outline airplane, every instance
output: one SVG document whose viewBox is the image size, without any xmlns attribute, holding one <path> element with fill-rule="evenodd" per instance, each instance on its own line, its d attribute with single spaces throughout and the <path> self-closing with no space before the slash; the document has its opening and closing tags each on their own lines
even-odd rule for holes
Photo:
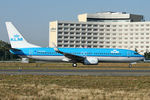
<svg viewBox="0 0 150 100">
<path fill-rule="evenodd" d="M 9 39 L 11 46 L 12 50 L 11 48 L 10 52 L 16 55 L 18 55 L 24 58 L 32 58 L 32 59 L 48 61 L 55 62 L 67 62 L 72 63 L 73 68 L 74 67 L 77 67 L 77 63 L 81 63 L 85 65 L 99 65 L 97 64 L 103 62 L 108 63 L 129 63 L 129 67 L 132 67 L 132 63 L 133 64 L 136 62 L 143 61 L 145 60 L 143 55 L 141 55 L 135 51 L 126 49 L 110 48 L 59 48 L 54 45 L 54 48 L 44 48 L 27 42 L 21 34 L 15 27 L 11 22 L 6 22 L 6 26 L 8 33 Z"/>
</svg>

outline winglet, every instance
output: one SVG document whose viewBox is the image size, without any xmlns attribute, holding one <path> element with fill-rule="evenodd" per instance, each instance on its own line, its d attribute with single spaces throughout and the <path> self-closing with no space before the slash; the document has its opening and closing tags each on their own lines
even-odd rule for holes
<svg viewBox="0 0 150 100">
<path fill-rule="evenodd" d="M 55 43 L 52 43 L 54 47 L 54 49 L 56 52 L 60 52 L 60 51 L 57 47 Z"/>
</svg>

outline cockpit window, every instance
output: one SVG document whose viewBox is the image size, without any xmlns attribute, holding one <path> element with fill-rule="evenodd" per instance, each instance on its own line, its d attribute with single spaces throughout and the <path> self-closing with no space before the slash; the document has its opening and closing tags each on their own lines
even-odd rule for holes
<svg viewBox="0 0 150 100">
<path fill-rule="evenodd" d="M 136 55 L 138 55 L 138 53 L 133 53 Z"/>
</svg>

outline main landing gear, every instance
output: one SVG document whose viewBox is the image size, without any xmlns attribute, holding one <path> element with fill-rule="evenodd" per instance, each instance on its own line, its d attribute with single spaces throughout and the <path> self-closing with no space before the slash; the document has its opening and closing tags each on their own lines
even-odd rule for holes
<svg viewBox="0 0 150 100">
<path fill-rule="evenodd" d="M 128 67 L 131 68 L 132 68 L 133 63 L 134 64 L 138 64 L 135 62 L 131 63 L 130 62 Z"/>
<path fill-rule="evenodd" d="M 73 67 L 77 67 L 77 64 L 75 63 L 72 64 Z"/>
<path fill-rule="evenodd" d="M 128 64 L 130 65 L 127 67 L 132 68 L 132 64 Z"/>
</svg>

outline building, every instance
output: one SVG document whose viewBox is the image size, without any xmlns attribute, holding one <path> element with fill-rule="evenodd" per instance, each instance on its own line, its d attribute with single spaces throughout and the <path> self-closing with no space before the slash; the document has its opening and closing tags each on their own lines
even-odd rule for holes
<svg viewBox="0 0 150 100">
<path fill-rule="evenodd" d="M 139 50 L 137 51 L 142 54 L 147 51 L 150 51 L 150 22 L 145 22 L 142 15 L 129 14 L 125 13 L 120 13 L 106 12 L 106 13 L 86 14 L 82 14 L 78 16 L 78 22 L 64 21 L 56 21 L 50 22 L 49 45 L 50 47 L 54 47 L 52 43 L 54 43 L 59 47 L 68 47 L 77 48 L 81 47 L 96 48 L 119 48 L 135 50 L 135 49 Z"/>
</svg>

